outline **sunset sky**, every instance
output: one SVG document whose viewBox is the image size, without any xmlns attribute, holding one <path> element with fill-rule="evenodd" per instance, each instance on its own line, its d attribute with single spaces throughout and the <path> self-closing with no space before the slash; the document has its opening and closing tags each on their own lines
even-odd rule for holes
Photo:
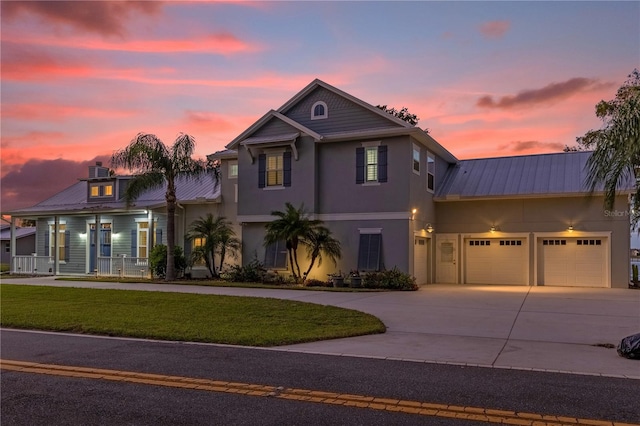
<svg viewBox="0 0 640 426">
<path fill-rule="evenodd" d="M 35 204 L 68 186 L 87 174 L 87 165 L 101 159 L 107 165 L 112 152 L 127 145 L 138 132 L 154 133 L 169 145 L 180 131 L 196 137 L 198 157 L 222 148 L 270 109 L 277 109 L 316 77 L 374 105 L 405 106 L 420 117 L 419 127 L 430 129 L 431 135 L 460 159 L 560 151 L 588 130 L 601 127 L 593 108 L 600 99 L 611 99 L 633 69 L 640 66 L 640 2 L 618 2 L 191 2 L 187 3 L 102 1 L 72 2 L 1 1 L 1 191 L 3 212 Z"/>
</svg>

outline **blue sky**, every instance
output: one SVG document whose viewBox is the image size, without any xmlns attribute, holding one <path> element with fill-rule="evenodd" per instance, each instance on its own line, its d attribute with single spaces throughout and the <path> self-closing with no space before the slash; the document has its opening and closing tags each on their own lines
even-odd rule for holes
<svg viewBox="0 0 640 426">
<path fill-rule="evenodd" d="M 557 152 L 590 129 L 600 127 L 593 108 L 600 99 L 611 99 L 632 69 L 640 66 L 640 2 L 147 2 L 137 3 L 118 1 L 60 2 L 1 2 L 2 71 L 1 164 L 3 210 L 28 206 L 49 196 L 84 176 L 87 164 L 108 158 L 114 150 L 124 147 L 139 132 L 152 132 L 170 144 L 180 131 L 196 136 L 200 157 L 219 150 L 269 110 L 278 108 L 316 77 L 370 103 L 409 108 L 438 141 L 459 158 Z M 48 185 L 40 184 L 46 175 Z"/>
</svg>

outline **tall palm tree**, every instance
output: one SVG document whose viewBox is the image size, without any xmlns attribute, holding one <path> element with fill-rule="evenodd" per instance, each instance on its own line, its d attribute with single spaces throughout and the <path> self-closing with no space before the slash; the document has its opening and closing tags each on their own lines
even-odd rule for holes
<svg viewBox="0 0 640 426">
<path fill-rule="evenodd" d="M 590 130 L 584 136 L 577 138 L 578 143 L 588 149 L 594 149 L 587 163 L 588 173 L 587 182 L 592 191 L 600 184 L 604 186 L 605 208 L 613 208 L 616 192 L 620 185 L 630 184 L 640 178 L 640 72 L 635 68 L 626 81 L 618 90 L 614 99 L 609 101 L 600 101 L 596 106 L 596 114 L 603 122 L 603 127 L 598 130 Z M 640 209 L 640 185 L 636 185 L 636 190 L 633 199 L 635 213 Z M 638 216 L 634 215 L 634 222 L 638 220 Z"/>
<path fill-rule="evenodd" d="M 306 245 L 308 254 L 311 258 L 311 262 L 307 270 L 304 275 L 305 280 L 317 261 L 318 261 L 318 266 L 321 266 L 324 255 L 331 260 L 337 266 L 337 259 L 341 259 L 341 246 L 339 241 L 332 237 L 330 230 L 323 226 L 319 226 L 305 236 L 303 243 Z"/>
<path fill-rule="evenodd" d="M 203 258 L 208 269 L 212 277 L 218 277 L 223 265 L 228 250 L 235 254 L 240 247 L 240 242 L 235 236 L 235 232 L 231 226 L 231 222 L 222 216 L 216 217 L 210 212 L 207 215 L 196 220 L 191 224 L 187 235 L 188 239 L 192 240 L 196 238 L 202 239 L 203 244 L 196 249 L 192 254 L 194 258 Z M 220 261 L 219 268 L 216 268 L 215 261 L 216 254 L 220 254 Z"/>
<path fill-rule="evenodd" d="M 295 281 L 298 282 L 301 276 L 297 255 L 297 251 L 300 241 L 305 238 L 316 228 L 321 225 L 322 221 L 310 219 L 306 213 L 303 205 L 296 209 L 291 203 L 287 202 L 285 205 L 285 211 L 272 211 L 270 214 L 278 218 L 266 225 L 265 246 L 284 239 L 287 248 L 289 259 L 289 263 Z"/>
<path fill-rule="evenodd" d="M 196 178 L 206 171 L 203 163 L 191 158 L 195 148 L 195 139 L 189 135 L 180 133 L 171 147 L 167 147 L 159 138 L 152 134 L 139 133 L 124 149 L 116 151 L 111 158 L 111 168 L 123 168 L 133 172 L 134 176 L 129 182 L 124 195 L 128 206 L 147 190 L 158 188 L 166 184 L 166 191 L 165 196 L 167 212 L 167 258 L 166 281 L 175 280 L 174 250 L 175 244 L 175 214 L 177 201 L 176 194 L 176 181 L 177 177 Z"/>
</svg>

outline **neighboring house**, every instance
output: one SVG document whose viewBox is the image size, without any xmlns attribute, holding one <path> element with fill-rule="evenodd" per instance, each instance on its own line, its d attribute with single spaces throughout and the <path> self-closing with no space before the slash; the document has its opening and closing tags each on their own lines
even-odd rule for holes
<svg viewBox="0 0 640 426">
<path fill-rule="evenodd" d="M 26 228 L 15 227 L 14 231 L 15 239 L 15 255 L 32 255 L 35 251 L 35 241 L 36 227 L 24 227 Z M 12 255 L 11 244 L 11 230 L 9 224 L 0 228 L 0 240 L 1 256 L 0 263 L 10 265 Z"/>
<path fill-rule="evenodd" d="M 36 221 L 35 256 L 15 256 L 11 266 L 12 272 L 44 274 L 86 274 L 144 276 L 149 275 L 148 256 L 154 245 L 166 243 L 166 228 L 165 187 L 145 192 L 130 206 L 126 206 L 123 195 L 131 176 L 111 176 L 108 168 L 98 163 L 89 167 L 89 176 L 48 199 L 32 207 L 10 212 L 12 219 L 31 219 Z M 185 234 L 189 223 L 209 211 L 214 210 L 219 202 L 219 188 L 213 176 L 207 175 L 199 179 L 178 179 L 176 186 L 178 205 L 176 221 L 176 234 L 180 246 L 189 248 L 190 242 L 186 241 Z"/>
<path fill-rule="evenodd" d="M 354 270 L 369 271 L 395 267 L 414 276 L 419 284 L 432 283 L 506 284 L 626 287 L 628 283 L 630 238 L 629 216 L 614 213 L 628 211 L 627 198 L 633 187 L 631 180 L 621 185 L 614 211 L 604 211 L 602 191 L 596 190 L 591 198 L 585 188 L 585 165 L 590 153 L 580 152 L 460 161 L 424 131 L 319 80 L 315 80 L 277 110 L 271 110 L 226 146 L 237 154 L 237 219 L 242 226 L 243 254 L 245 261 L 255 257 L 271 268 L 285 270 L 287 261 L 285 247 L 281 243 L 264 248 L 265 224 L 273 219 L 271 211 L 284 209 L 285 202 L 304 206 L 312 217 L 323 220 L 342 244 L 343 255 L 337 267 L 328 262 L 311 272 L 312 277 L 322 279 L 329 273 Z M 302 250 L 298 255 L 305 264 L 305 255 Z"/>
<path fill-rule="evenodd" d="M 189 223 L 209 212 L 229 218 L 242 242 L 242 264 L 257 259 L 270 269 L 287 273 L 286 248 L 282 242 L 264 247 L 265 225 L 274 219 L 270 212 L 284 210 L 286 201 L 305 208 L 311 217 L 323 221 L 342 245 L 342 258 L 336 266 L 327 260 L 312 270 L 309 277 L 326 280 L 327 274 L 357 269 L 362 272 L 395 268 L 415 276 L 418 284 L 437 283 L 586 286 L 627 288 L 629 275 L 630 231 L 628 197 L 635 185 L 631 180 L 622 184 L 613 210 L 604 210 L 601 187 L 591 194 L 585 189 L 585 165 L 590 152 L 576 152 L 460 161 L 424 131 L 317 79 L 276 110 L 272 109 L 227 145 L 226 150 L 209 155 L 209 159 L 220 163 L 220 184 L 189 184 L 179 191 L 181 225 L 176 243 L 191 249 L 184 236 Z M 163 190 L 146 194 L 129 210 L 118 197 L 128 177 L 110 177 L 97 165 L 88 179 L 35 206 L 10 214 L 38 220 L 37 254 L 52 264 L 50 253 L 59 253 L 59 261 L 51 273 L 92 273 L 92 253 L 98 251 L 93 230 L 98 222 L 102 232 L 118 232 L 119 238 L 113 238 L 113 248 L 98 253 L 99 257 L 114 259 L 119 254 L 144 256 L 133 248 L 140 223 L 153 223 L 159 242 L 165 221 Z M 111 182 L 113 189 L 110 202 L 92 202 L 92 188 Z M 298 249 L 302 271 L 309 264 L 304 248 Z M 52 243 L 56 225 L 60 236 L 57 243 Z M 98 197 L 106 197 L 105 192 L 98 188 Z"/>
</svg>

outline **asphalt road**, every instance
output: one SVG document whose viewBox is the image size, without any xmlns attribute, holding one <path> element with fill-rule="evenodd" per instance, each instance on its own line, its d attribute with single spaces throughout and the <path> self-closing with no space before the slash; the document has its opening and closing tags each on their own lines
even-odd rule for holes
<svg viewBox="0 0 640 426">
<path fill-rule="evenodd" d="M 444 405 L 480 409 L 582 419 L 640 423 L 637 380 L 489 368 L 481 368 L 360 358 L 316 355 L 211 345 L 159 342 L 1 330 L 1 359 L 144 373 L 278 387 L 284 393 L 294 389 Z M 259 396 L 242 395 L 225 392 L 178 388 L 154 384 L 107 380 L 96 378 L 55 376 L 33 372 L 8 371 L 3 364 L 1 379 L 1 425 L 122 425 L 283 425 L 389 425 L 480 425 L 484 422 L 376 409 L 372 404 L 368 408 Z"/>
</svg>

